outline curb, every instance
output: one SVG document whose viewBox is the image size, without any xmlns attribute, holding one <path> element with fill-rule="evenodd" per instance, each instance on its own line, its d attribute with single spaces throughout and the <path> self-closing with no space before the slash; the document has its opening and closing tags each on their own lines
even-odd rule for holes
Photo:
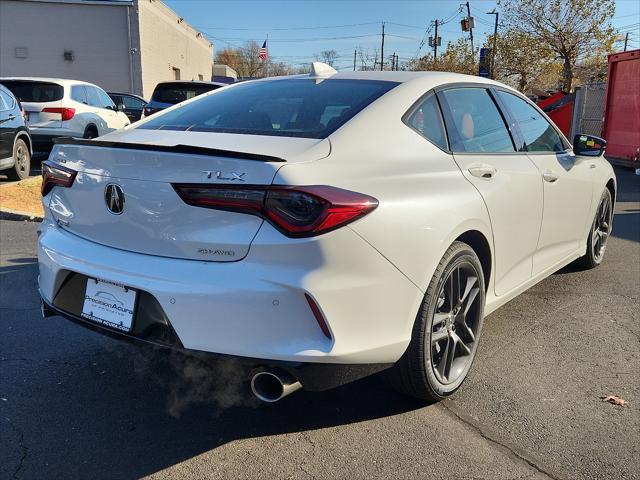
<svg viewBox="0 0 640 480">
<path fill-rule="evenodd" d="M 22 221 L 41 222 L 43 221 L 43 217 L 26 212 L 18 211 L 7 209 L 0 209 L 0 219 L 3 220 Z"/>
</svg>

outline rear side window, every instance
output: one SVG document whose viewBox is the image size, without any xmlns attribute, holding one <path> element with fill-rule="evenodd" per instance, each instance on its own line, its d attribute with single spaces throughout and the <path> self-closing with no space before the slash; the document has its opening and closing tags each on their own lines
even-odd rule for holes
<svg viewBox="0 0 640 480">
<path fill-rule="evenodd" d="M 122 96 L 123 101 L 126 108 L 135 109 L 142 109 L 145 104 L 143 101 L 135 97 L 134 97 L 126 95 Z"/>
<path fill-rule="evenodd" d="M 532 106 L 522 99 L 512 94 L 502 91 L 498 91 L 497 95 L 503 101 L 520 130 L 524 140 L 523 150 L 534 152 L 558 152 L 566 150 L 560 136 L 549 122 Z"/>
<path fill-rule="evenodd" d="M 421 135 L 439 147 L 444 150 L 448 150 L 445 130 L 438 103 L 434 93 L 428 95 L 425 99 L 410 111 L 408 116 L 404 118 L 406 124 Z"/>
<path fill-rule="evenodd" d="M 88 102 L 86 94 L 85 87 L 81 85 L 73 85 L 71 88 L 71 98 L 75 101 L 82 103 L 87 104 Z"/>
<path fill-rule="evenodd" d="M 11 80 L 7 80 L 2 83 L 22 102 L 30 102 L 43 103 L 57 101 L 62 99 L 64 95 L 64 88 L 58 84 L 47 82 L 27 81 Z"/>
<path fill-rule="evenodd" d="M 148 129 L 165 129 L 199 131 L 313 138 L 324 138 L 337 129 L 365 107 L 398 84 L 394 82 L 366 80 L 328 79 L 321 81 L 300 78 L 266 81 L 252 81 L 235 85 L 168 112 L 159 114 L 137 128 Z"/>
<path fill-rule="evenodd" d="M 485 88 L 456 88 L 442 91 L 442 96 L 445 101 L 448 114 L 445 119 L 452 151 L 457 152 L 479 153 L 484 152 L 514 152 L 515 150 L 510 134 L 504 121 L 493 100 Z"/>
<path fill-rule="evenodd" d="M 160 84 L 155 88 L 152 96 L 152 100 L 163 103 L 176 104 L 187 100 L 212 90 L 219 88 L 219 86 L 215 85 L 187 84 L 183 83 L 167 83 L 163 84 Z"/>
</svg>

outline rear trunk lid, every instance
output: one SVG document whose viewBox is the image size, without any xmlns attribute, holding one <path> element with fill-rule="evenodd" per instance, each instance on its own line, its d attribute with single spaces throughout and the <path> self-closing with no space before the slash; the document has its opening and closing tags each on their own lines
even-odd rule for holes
<svg viewBox="0 0 640 480">
<path fill-rule="evenodd" d="M 251 243 L 263 221 L 258 216 L 191 206 L 184 203 L 171 185 L 178 183 L 248 185 L 269 185 L 280 167 L 287 161 L 309 161 L 328 156 L 330 149 L 328 140 L 255 136 L 197 132 L 131 130 L 115 132 L 90 142 L 76 140 L 65 145 L 57 145 L 51 155 L 51 160 L 79 172 L 71 188 L 54 188 L 50 194 L 49 207 L 55 220 L 66 230 L 89 240 L 120 249 L 159 256 L 221 262 L 242 260 L 248 252 Z M 122 213 L 110 211 L 107 199 L 113 194 L 111 185 L 119 187 L 118 193 L 124 200 Z"/>
</svg>

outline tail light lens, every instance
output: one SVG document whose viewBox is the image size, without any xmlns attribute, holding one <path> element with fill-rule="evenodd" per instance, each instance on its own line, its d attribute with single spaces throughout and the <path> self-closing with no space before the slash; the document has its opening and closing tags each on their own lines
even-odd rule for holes
<svg viewBox="0 0 640 480">
<path fill-rule="evenodd" d="M 67 121 L 73 118 L 75 114 L 75 108 L 55 107 L 47 107 L 42 110 L 42 112 L 47 113 L 56 113 L 61 115 L 61 121 Z"/>
<path fill-rule="evenodd" d="M 186 204 L 201 207 L 233 211 L 261 216 L 289 237 L 308 237 L 318 235 L 338 228 L 366 215 L 377 207 L 378 202 L 375 198 L 359 193 L 328 186 L 241 186 L 189 184 L 173 184 L 174 189 Z"/>
<path fill-rule="evenodd" d="M 72 185 L 77 174 L 77 172 L 47 160 L 47 161 L 42 162 L 42 178 L 41 193 L 43 197 L 47 195 L 55 186 L 59 186 L 67 188 Z"/>
<path fill-rule="evenodd" d="M 149 116 L 157 112 L 162 109 L 157 108 L 145 107 L 143 108 L 143 112 L 145 116 Z"/>
</svg>

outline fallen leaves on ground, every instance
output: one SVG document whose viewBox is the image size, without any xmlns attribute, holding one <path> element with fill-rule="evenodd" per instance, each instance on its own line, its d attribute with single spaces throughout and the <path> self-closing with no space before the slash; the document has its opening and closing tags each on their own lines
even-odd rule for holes
<svg viewBox="0 0 640 480">
<path fill-rule="evenodd" d="M 628 402 L 625 400 L 616 395 L 607 395 L 609 396 L 605 396 L 601 397 L 601 398 L 603 402 L 607 402 L 617 406 L 628 406 Z"/>
<path fill-rule="evenodd" d="M 0 183 L 0 210 L 7 210 L 18 211 L 32 215 L 42 217 L 44 213 L 41 201 L 41 195 L 40 190 L 41 180 L 41 176 L 35 176 L 18 182 L 4 183 Z"/>
</svg>

